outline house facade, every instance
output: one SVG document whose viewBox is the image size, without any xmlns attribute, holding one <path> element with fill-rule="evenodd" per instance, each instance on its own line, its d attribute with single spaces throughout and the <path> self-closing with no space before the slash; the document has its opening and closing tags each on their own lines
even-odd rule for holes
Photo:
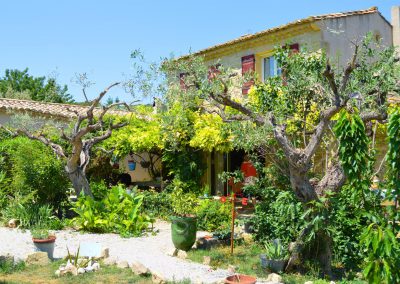
<svg viewBox="0 0 400 284">
<path fill-rule="evenodd" d="M 85 106 L 68 104 L 51 103 L 27 100 L 0 98 L 0 124 L 5 125 L 13 123 L 13 116 L 20 114 L 28 114 L 30 118 L 31 118 L 39 123 L 40 120 L 56 122 L 58 127 L 65 127 L 65 128 L 77 118 L 77 114 L 82 114 L 86 113 L 89 107 Z M 117 164 L 122 173 L 130 174 L 131 182 L 136 185 L 153 186 L 159 187 L 160 181 L 154 181 L 149 169 L 149 160 L 152 159 L 157 169 L 161 169 L 161 160 L 148 153 L 136 153 L 123 158 Z M 130 113 L 118 110 L 111 110 L 107 113 L 124 116 Z M 94 108 L 94 115 L 101 113 L 101 108 Z"/>
<path fill-rule="evenodd" d="M 400 7 L 392 7 L 392 23 L 385 19 L 376 6 L 368 9 L 362 10 L 313 16 L 259 32 L 242 36 L 224 43 L 218 44 L 194 53 L 195 56 L 203 56 L 207 65 L 211 67 L 219 64 L 228 67 L 241 74 L 251 71 L 255 72 L 258 79 L 262 81 L 271 76 L 279 75 L 280 70 L 274 57 L 274 48 L 281 46 L 288 46 L 295 51 L 304 50 L 311 51 L 324 50 L 332 63 L 338 66 L 345 66 L 352 57 L 354 49 L 352 42 L 360 41 L 368 33 L 372 33 L 373 38 L 384 46 L 400 46 Z M 244 153 L 238 152 L 225 153 L 215 152 L 205 155 L 207 169 L 204 179 L 204 183 L 209 185 L 213 194 L 222 195 L 227 194 L 230 189 L 229 183 L 219 180 L 218 175 L 224 171 L 233 171 L 239 169 L 243 159 Z M 244 84 L 241 89 L 234 90 L 232 96 L 246 95 L 252 84 Z M 183 60 L 190 55 L 181 57 Z"/>
</svg>

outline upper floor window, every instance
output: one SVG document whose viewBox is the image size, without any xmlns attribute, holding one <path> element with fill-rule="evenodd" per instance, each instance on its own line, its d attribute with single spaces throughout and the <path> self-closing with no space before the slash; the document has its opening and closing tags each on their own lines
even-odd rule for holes
<svg viewBox="0 0 400 284">
<path fill-rule="evenodd" d="M 268 78 L 276 76 L 281 75 L 281 69 L 278 65 L 278 63 L 275 57 L 276 56 L 270 56 L 262 59 L 262 70 L 263 78 L 262 76 L 263 81 L 266 81 Z"/>
</svg>

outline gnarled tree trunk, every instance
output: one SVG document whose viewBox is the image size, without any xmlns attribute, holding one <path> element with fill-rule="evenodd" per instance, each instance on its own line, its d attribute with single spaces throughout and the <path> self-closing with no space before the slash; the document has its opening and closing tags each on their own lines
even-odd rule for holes
<svg viewBox="0 0 400 284">
<path fill-rule="evenodd" d="M 290 178 L 292 187 L 299 200 L 307 207 L 309 202 L 314 201 L 318 201 L 320 197 L 324 197 L 327 191 L 331 191 L 336 192 L 341 188 L 345 181 L 345 175 L 339 163 L 332 163 L 328 169 L 325 175 L 318 184 L 314 185 L 312 184 L 306 174 L 309 170 L 299 169 L 290 166 Z M 305 252 L 306 237 L 310 232 L 313 226 L 309 225 L 303 229 L 294 243 L 291 247 L 291 255 L 286 270 L 289 271 L 293 271 L 303 263 L 304 263 L 304 256 L 307 255 L 319 261 L 323 274 L 332 277 L 331 260 L 332 262 L 332 240 L 325 230 L 321 229 L 317 232 L 315 239 L 310 245 L 312 246 L 309 253 Z"/>
<path fill-rule="evenodd" d="M 83 170 L 81 167 L 77 167 L 74 171 L 69 171 L 68 167 L 66 167 L 66 170 L 71 181 L 74 189 L 75 189 L 77 195 L 79 196 L 83 190 L 84 195 L 88 195 L 92 197 L 92 192 L 91 192 L 89 183 Z"/>
</svg>

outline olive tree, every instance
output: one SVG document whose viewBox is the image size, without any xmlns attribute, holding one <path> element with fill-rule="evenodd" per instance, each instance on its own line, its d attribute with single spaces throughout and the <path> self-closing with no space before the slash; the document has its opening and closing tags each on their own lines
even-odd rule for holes
<svg viewBox="0 0 400 284">
<path fill-rule="evenodd" d="M 28 130 L 24 128 L 10 129 L 0 124 L 0 128 L 5 129 L 12 136 L 25 136 L 30 139 L 39 141 L 52 149 L 56 155 L 66 161 L 65 168 L 66 172 L 78 196 L 82 191 L 86 195 L 92 196 L 92 194 L 88 180 L 86 176 L 86 169 L 90 161 L 91 151 L 93 146 L 109 138 L 114 130 L 126 126 L 129 122 L 121 120 L 116 122 L 111 119 L 107 119 L 106 115 L 115 107 L 120 106 L 124 106 L 129 110 L 129 105 L 124 102 L 115 103 L 110 105 L 99 108 L 100 102 L 110 89 L 120 84 L 114 83 L 108 87 L 97 96 L 85 110 L 84 112 L 79 112 L 75 109 L 66 107 L 68 111 L 75 113 L 76 118 L 72 128 L 68 133 L 62 128 L 59 138 L 65 142 L 56 141 L 47 135 L 43 131 L 36 131 Z"/>
<path fill-rule="evenodd" d="M 346 175 L 338 158 L 337 147 L 331 142 L 332 152 L 330 162 L 321 179 L 317 182 L 311 180 L 314 156 L 326 141 L 331 140 L 336 118 L 341 110 L 358 111 L 362 121 L 367 124 L 372 121 L 383 123 L 387 118 L 388 97 L 399 95 L 399 64 L 394 49 L 382 47 L 369 36 L 362 40 L 351 44 L 352 54 L 347 66 L 336 66 L 332 64 L 323 51 L 293 53 L 287 49 L 277 48 L 276 56 L 282 71 L 282 76 L 269 78 L 264 82 L 259 82 L 254 74 L 247 74 L 243 77 L 236 72 L 219 64 L 211 68 L 206 65 L 203 58 L 190 56 L 176 60 L 165 61 L 162 66 L 167 74 L 169 90 L 166 96 L 167 100 L 180 100 L 189 105 L 197 104 L 199 111 L 217 114 L 227 123 L 248 122 L 265 134 L 265 140 L 274 139 L 283 153 L 287 163 L 291 187 L 297 198 L 308 209 L 313 203 L 329 200 L 329 193 L 338 192 L 346 181 Z M 321 228 L 316 234 L 317 257 L 325 274 L 331 275 L 332 238 Z M 306 238 L 312 229 L 311 223 L 300 232 L 292 248 L 287 271 L 300 264 Z M 242 96 L 240 91 L 243 83 L 254 79 L 254 85 L 247 96 Z"/>
</svg>

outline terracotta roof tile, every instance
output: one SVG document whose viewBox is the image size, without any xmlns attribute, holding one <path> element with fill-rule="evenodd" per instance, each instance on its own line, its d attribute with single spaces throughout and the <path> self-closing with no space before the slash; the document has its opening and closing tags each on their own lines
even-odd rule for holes
<svg viewBox="0 0 400 284">
<path fill-rule="evenodd" d="M 27 100 L 0 98 L 0 110 L 13 111 L 20 111 L 52 116 L 67 119 L 72 119 L 77 117 L 76 112 L 80 114 L 84 114 L 88 110 L 89 106 L 85 106 L 68 104 L 52 103 Z M 106 113 L 118 115 L 125 115 L 129 113 L 126 111 L 115 110 L 111 110 Z M 101 108 L 95 108 L 94 113 L 95 115 L 101 112 Z"/>
<path fill-rule="evenodd" d="M 346 12 L 325 14 L 323 15 L 312 16 L 298 20 L 282 25 L 272 28 L 268 29 L 252 34 L 247 34 L 235 39 L 219 44 L 203 49 L 192 54 L 193 55 L 202 55 L 214 50 L 249 40 L 255 39 L 262 36 L 269 34 L 298 25 L 306 23 L 311 23 L 320 20 L 335 18 L 339 18 L 344 17 L 356 15 L 362 15 L 375 13 L 379 13 L 378 8 L 374 6 L 368 9 L 363 10 L 351 11 Z M 184 59 L 191 55 L 184 55 L 178 59 Z"/>
</svg>

